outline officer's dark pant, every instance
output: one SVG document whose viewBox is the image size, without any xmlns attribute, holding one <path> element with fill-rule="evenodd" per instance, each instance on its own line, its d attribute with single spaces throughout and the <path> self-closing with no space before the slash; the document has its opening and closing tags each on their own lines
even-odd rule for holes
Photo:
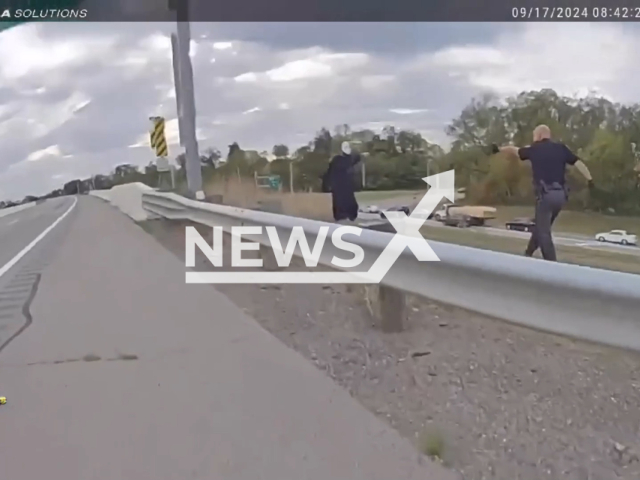
<svg viewBox="0 0 640 480">
<path fill-rule="evenodd" d="M 526 256 L 532 256 L 539 247 L 545 260 L 556 261 L 557 259 L 551 232 L 551 227 L 567 200 L 567 195 L 564 189 L 551 189 L 539 195 L 536 203 L 535 212 L 535 225 L 525 253 Z"/>
</svg>

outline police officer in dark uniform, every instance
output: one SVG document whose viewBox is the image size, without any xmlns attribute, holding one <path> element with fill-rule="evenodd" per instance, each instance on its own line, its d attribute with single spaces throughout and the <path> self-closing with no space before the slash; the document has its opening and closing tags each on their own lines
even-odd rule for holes
<svg viewBox="0 0 640 480">
<path fill-rule="evenodd" d="M 539 247 L 545 260 L 556 261 L 557 259 L 551 232 L 552 225 L 568 199 L 568 190 L 566 185 L 565 176 L 566 165 L 575 166 L 586 179 L 590 188 L 594 186 L 592 177 L 587 167 L 565 144 L 551 140 L 551 130 L 545 125 L 539 125 L 533 131 L 533 142 L 529 147 L 520 148 L 512 146 L 500 147 L 492 144 L 492 153 L 506 152 L 517 156 L 523 161 L 527 160 L 531 162 L 536 199 L 535 212 L 535 226 L 524 255 L 531 257 Z"/>
</svg>

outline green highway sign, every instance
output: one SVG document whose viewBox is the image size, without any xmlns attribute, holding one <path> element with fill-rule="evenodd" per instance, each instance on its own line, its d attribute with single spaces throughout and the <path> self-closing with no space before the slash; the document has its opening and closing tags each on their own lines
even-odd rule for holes
<svg viewBox="0 0 640 480">
<path fill-rule="evenodd" d="M 270 188 L 277 190 L 280 188 L 281 181 L 279 176 L 270 176 L 268 180 Z"/>
</svg>

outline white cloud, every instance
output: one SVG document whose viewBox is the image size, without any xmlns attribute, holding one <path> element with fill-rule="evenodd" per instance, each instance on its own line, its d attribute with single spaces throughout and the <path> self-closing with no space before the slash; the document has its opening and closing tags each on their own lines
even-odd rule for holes
<svg viewBox="0 0 640 480">
<path fill-rule="evenodd" d="M 165 134 L 166 140 L 168 145 L 175 145 L 179 144 L 179 126 L 177 118 L 173 118 L 165 121 Z"/>
<path fill-rule="evenodd" d="M 235 81 L 239 83 L 253 83 L 258 81 L 258 76 L 259 75 L 254 72 L 247 72 L 234 77 Z"/>
<path fill-rule="evenodd" d="M 284 55 L 286 57 L 295 57 L 276 67 L 262 72 L 251 71 L 243 73 L 234 77 L 235 81 L 240 83 L 273 82 L 291 82 L 303 80 L 328 78 L 340 74 L 346 74 L 366 66 L 370 60 L 369 56 L 363 53 L 338 53 L 315 49 L 306 49 L 308 50 L 290 52 Z M 294 58 L 305 55 L 303 58 Z"/>
<path fill-rule="evenodd" d="M 127 49 L 121 51 L 119 55 L 113 58 L 112 65 L 118 67 L 124 67 L 128 72 L 128 76 L 138 76 L 144 74 L 151 65 L 162 65 L 166 73 L 172 75 L 172 49 L 170 36 L 160 32 L 156 32 L 142 38 L 135 44 Z"/>
<path fill-rule="evenodd" d="M 271 80 L 277 82 L 284 82 L 298 80 L 308 78 L 329 77 L 333 74 L 333 70 L 330 65 L 317 61 L 307 59 L 290 62 L 285 64 L 280 67 L 267 71 L 266 76 Z"/>
<path fill-rule="evenodd" d="M 73 92 L 65 99 L 45 106 L 40 102 L 17 104 L 12 107 L 14 114 L 11 118 L 0 124 L 0 135 L 5 135 L 14 139 L 20 138 L 24 141 L 29 141 L 49 135 L 71 120 L 91 103 L 91 99 L 83 92 Z"/>
<path fill-rule="evenodd" d="M 360 53 L 322 53 L 305 59 L 290 61 L 279 67 L 266 72 L 266 76 L 271 80 L 275 82 L 285 82 L 311 78 L 318 78 L 329 77 L 338 73 L 359 68 L 367 64 L 369 58 L 366 54 Z"/>
<path fill-rule="evenodd" d="M 507 68 L 515 66 L 515 58 L 510 58 L 509 55 L 495 47 L 483 46 L 470 45 L 466 46 L 459 46 L 447 47 L 432 54 L 432 61 L 434 65 L 447 68 L 456 67 L 468 68 L 493 66 Z"/>
<path fill-rule="evenodd" d="M 71 107 L 71 112 L 75 114 L 85 109 L 91 102 L 91 100 L 87 98 L 83 99 L 85 100 L 79 100 L 75 105 Z"/>
<path fill-rule="evenodd" d="M 106 51 L 112 48 L 114 44 L 114 38 L 110 36 L 95 36 L 91 38 L 83 39 L 72 38 L 67 40 L 47 41 L 41 38 L 42 24 L 31 23 L 15 28 L 10 29 L 0 34 L 0 74 L 4 82 L 15 83 L 27 75 L 44 74 L 63 68 L 80 65 L 92 58 L 99 58 Z"/>
<path fill-rule="evenodd" d="M 89 104 L 91 100 L 83 92 L 74 92 L 68 98 L 45 110 L 41 109 L 38 111 L 31 109 L 26 111 L 30 114 L 27 118 L 27 123 L 32 123 L 33 130 L 31 135 L 36 138 L 44 136 L 54 131 L 69 121 L 78 113 Z"/>
<path fill-rule="evenodd" d="M 396 79 L 395 75 L 385 74 L 379 74 L 377 75 L 366 75 L 360 78 L 360 83 L 362 87 L 368 90 L 378 90 L 386 88 L 391 88 L 392 84 Z"/>
<path fill-rule="evenodd" d="M 55 157 L 59 158 L 63 156 L 59 146 L 57 145 L 53 145 L 44 149 L 33 152 L 25 159 L 29 162 L 37 161 L 51 157 Z"/>
<path fill-rule="evenodd" d="M 212 46 L 214 50 L 225 50 L 229 49 L 233 47 L 233 43 L 231 42 L 214 42 Z"/>
<path fill-rule="evenodd" d="M 390 109 L 389 111 L 396 114 L 401 115 L 411 115 L 429 112 L 431 110 L 427 109 L 414 109 L 400 108 L 396 108 L 394 109 Z"/>
<path fill-rule="evenodd" d="M 572 95 L 596 90 L 611 97 L 621 99 L 628 96 L 621 89 L 638 91 L 638 87 L 632 86 L 627 78 L 637 75 L 640 52 L 637 48 L 640 38 L 636 33 L 625 30 L 618 24 L 599 23 L 595 24 L 583 23 L 567 24 L 534 23 L 520 25 L 499 37 L 492 45 L 480 44 L 448 46 L 427 56 L 427 61 L 421 64 L 425 68 L 437 68 L 475 88 L 494 91 L 500 94 L 512 94 L 529 89 L 552 88 L 561 94 Z"/>
<path fill-rule="evenodd" d="M 133 143 L 127 146 L 127 148 L 134 149 L 143 147 L 147 147 L 150 148 L 150 137 L 148 133 L 147 134 L 143 134 L 139 135 Z"/>
<path fill-rule="evenodd" d="M 148 51 L 152 51 L 159 52 L 163 54 L 171 54 L 171 41 L 170 36 L 166 35 L 162 33 L 155 33 L 142 39 L 139 44 L 140 46 Z"/>
</svg>

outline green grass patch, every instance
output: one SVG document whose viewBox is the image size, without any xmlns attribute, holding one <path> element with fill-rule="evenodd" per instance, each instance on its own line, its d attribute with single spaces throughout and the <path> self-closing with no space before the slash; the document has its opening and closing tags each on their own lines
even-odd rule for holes
<svg viewBox="0 0 640 480">
<path fill-rule="evenodd" d="M 444 458 L 445 443 L 443 435 L 436 429 L 432 429 L 424 430 L 420 435 L 418 439 L 418 448 L 422 453 L 432 459 L 442 461 Z"/>
</svg>

